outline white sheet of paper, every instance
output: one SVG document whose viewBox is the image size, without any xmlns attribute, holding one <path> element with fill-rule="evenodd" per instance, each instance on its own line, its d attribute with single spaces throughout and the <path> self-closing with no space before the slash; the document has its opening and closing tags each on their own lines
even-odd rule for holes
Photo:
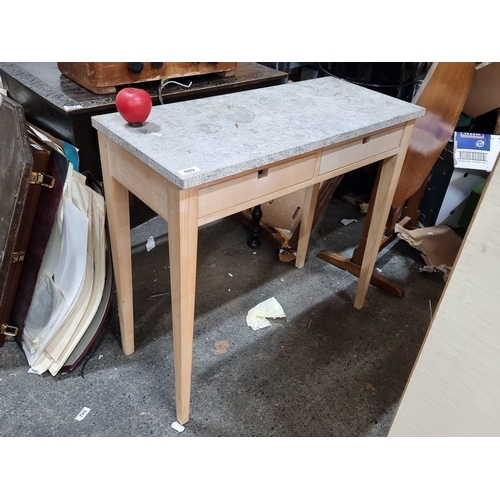
<svg viewBox="0 0 500 500">
<path fill-rule="evenodd" d="M 69 200 L 64 200 L 65 208 L 62 231 L 62 241 L 61 256 L 54 273 L 54 281 L 63 294 L 68 303 L 72 303 L 80 287 L 85 272 L 87 244 L 88 240 L 88 227 L 89 221 L 88 217 Z"/>
<path fill-rule="evenodd" d="M 33 300 L 28 313 L 24 333 L 23 349 L 30 365 L 34 364 L 40 356 L 43 350 L 64 320 L 71 308 L 82 287 L 87 259 L 88 227 L 89 218 L 69 200 L 65 198 L 61 203 L 64 216 L 62 222 L 60 254 L 53 278 L 42 269 L 38 278 Z M 53 266 L 55 256 L 49 256 L 46 262 L 51 262 L 49 267 Z M 55 254 L 59 250 L 56 243 L 51 249 Z M 52 231 L 58 231 L 57 226 Z"/>
<path fill-rule="evenodd" d="M 286 317 L 283 308 L 275 298 L 273 297 L 267 299 L 248 311 L 246 319 L 247 325 L 256 330 L 267 327 L 272 325 L 267 318 L 277 318 Z"/>
</svg>

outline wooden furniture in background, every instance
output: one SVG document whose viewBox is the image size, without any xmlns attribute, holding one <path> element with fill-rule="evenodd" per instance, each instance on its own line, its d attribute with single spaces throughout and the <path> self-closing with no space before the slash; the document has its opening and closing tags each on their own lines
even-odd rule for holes
<svg viewBox="0 0 500 500">
<path fill-rule="evenodd" d="M 500 337 L 499 333 L 500 317 L 500 205 L 498 201 L 500 194 L 500 169 L 498 160 L 491 174 L 446 285 L 404 392 L 388 436 L 480 436 L 489 437 L 500 436 Z"/>
<path fill-rule="evenodd" d="M 57 66 L 61 73 L 92 92 L 98 94 L 105 94 L 116 93 L 119 86 L 136 84 L 144 82 L 155 81 L 159 84 L 160 80 L 188 77 L 210 74 L 217 74 L 223 77 L 235 76 L 236 62 L 161 62 L 151 63 L 135 62 L 131 63 L 125 62 L 58 62 Z"/>
<path fill-rule="evenodd" d="M 30 122 L 58 138 L 79 148 L 80 171 L 89 171 L 98 181 L 102 181 L 102 174 L 96 130 L 92 127 L 91 117 L 116 111 L 115 100 L 116 94 L 99 95 L 92 92 L 62 74 L 59 70 L 56 62 L 46 62 L 20 63 L 0 63 L 0 74 L 3 85 L 12 99 L 23 106 L 26 118 Z M 179 79 L 185 84 L 193 83 L 189 89 L 172 84 L 166 86 L 161 92 L 164 104 L 283 84 L 288 81 L 288 74 L 256 63 L 238 63 L 235 75 L 230 77 L 222 77 L 216 74 L 209 74 Z M 131 197 L 130 203 L 131 219 L 133 228 L 152 218 L 155 214 L 141 202 Z M 150 93 L 154 106 L 161 104 L 158 95 L 159 81 L 136 84 Z"/>
<path fill-rule="evenodd" d="M 255 213 L 261 207 L 254 207 L 252 211 L 248 210 L 235 214 L 235 217 L 249 228 L 249 241 L 248 243 L 251 248 L 259 248 L 261 239 L 265 239 L 270 245 L 278 249 L 278 255 L 281 261 L 286 262 L 294 262 L 300 231 L 300 222 L 289 239 L 284 239 L 283 234 L 278 231 L 276 227 L 263 223 L 260 219 L 259 212 Z M 327 207 L 335 191 L 342 180 L 343 176 L 337 176 L 322 183 L 319 189 L 318 200 L 312 225 L 313 229 Z"/>
<path fill-rule="evenodd" d="M 98 131 L 117 294 L 122 344 L 125 355 L 135 350 L 134 339 L 133 294 L 128 205 L 129 190 L 168 222 L 168 233 L 177 418 L 182 425 L 189 419 L 198 243 L 198 227 L 273 199 L 302 189 L 306 190 L 295 265 L 300 268 L 304 265 L 320 184 L 330 179 L 384 158 L 354 305 L 358 309 L 362 308 L 378 250 L 380 240 L 416 118 L 423 115 L 423 108 L 332 78 L 324 78 L 232 95 L 217 96 L 197 101 L 154 107 L 144 129 L 127 127 L 117 113 L 92 118 Z"/>
<path fill-rule="evenodd" d="M 12 99 L 23 106 L 27 120 L 56 137 L 73 145 L 79 149 L 80 163 L 80 171 L 90 171 L 98 181 L 102 180 L 97 134 L 91 123 L 91 117 L 116 111 L 115 94 L 99 95 L 93 93 L 59 72 L 56 62 L 12 62 L 0 63 L 0 74 L 3 85 Z M 188 89 L 172 84 L 168 85 L 161 91 L 164 104 L 282 84 L 288 80 L 288 74 L 256 63 L 238 63 L 235 75 L 231 77 L 222 77 L 212 74 L 184 78 L 179 81 L 189 84 L 192 80 L 192 86 Z M 159 82 L 148 82 L 136 85 L 150 92 L 154 105 L 159 105 L 158 90 Z"/>
<path fill-rule="evenodd" d="M 473 118 L 477 117 L 496 109 L 500 108 L 500 62 L 481 62 L 476 64 L 476 74 L 473 85 L 463 109 L 464 113 Z"/>
<path fill-rule="evenodd" d="M 475 70 L 475 63 L 433 63 L 413 100 L 414 103 L 426 108 L 426 114 L 416 120 L 414 131 L 403 166 L 400 179 L 391 203 L 391 209 L 379 249 L 384 248 L 395 236 L 394 229 L 396 222 L 408 228 L 418 227 L 418 208 L 432 169 L 437 160 L 453 133 L 474 80 Z M 354 251 L 350 259 L 328 250 L 320 251 L 317 256 L 323 260 L 358 276 L 366 247 L 366 240 L 374 208 L 372 198 L 365 220 L 359 245 Z M 403 288 L 380 273 L 375 271 L 371 279 L 371 283 L 400 298 L 404 296 Z M 379 182 L 379 173 L 374 185 Z"/>
</svg>

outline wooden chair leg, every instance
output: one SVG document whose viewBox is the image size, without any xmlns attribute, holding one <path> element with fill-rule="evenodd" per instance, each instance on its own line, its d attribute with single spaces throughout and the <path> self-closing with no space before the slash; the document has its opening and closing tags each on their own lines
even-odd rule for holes
<svg viewBox="0 0 500 500">
<path fill-rule="evenodd" d="M 380 250 L 386 247 L 396 236 L 394 229 L 396 223 L 405 227 L 414 228 L 418 227 L 419 206 L 427 185 L 427 178 L 419 190 L 409 199 L 405 207 L 392 207 L 388 220 L 386 231 L 380 245 Z M 347 271 L 359 277 L 360 267 L 365 250 L 366 236 L 371 218 L 371 212 L 372 200 L 370 200 L 370 206 L 365 220 L 359 245 L 355 248 L 352 258 L 348 259 L 338 254 L 326 250 L 319 252 L 317 256 L 323 260 Z M 370 283 L 399 298 L 404 297 L 404 289 L 398 284 L 388 279 L 380 273 L 374 271 Z M 374 185 L 376 186 L 378 182 L 378 174 Z"/>
<path fill-rule="evenodd" d="M 420 204 L 424 195 L 430 176 L 425 179 L 422 185 L 416 193 L 410 197 L 403 211 L 402 216 L 403 219 L 407 217 L 411 220 L 409 222 L 407 225 L 410 229 L 414 229 L 418 227 L 419 223 L 419 210 Z"/>
<path fill-rule="evenodd" d="M 283 242 L 282 238 L 275 228 L 261 222 L 262 211 L 255 213 L 255 208 L 250 215 L 245 212 L 239 212 L 233 216 L 248 228 L 248 235 L 247 244 L 252 248 L 259 248 L 250 246 L 255 233 L 258 242 L 260 237 L 264 239 L 271 245 L 275 247 L 279 250 L 283 250 Z M 320 187 L 316 207 L 312 224 L 313 229 L 326 209 L 335 191 L 343 178 L 343 174 L 323 182 Z M 289 262 L 294 261 L 293 252 L 297 250 L 300 231 L 300 222 L 292 236 L 288 241 L 288 245 L 292 258 L 286 261 Z"/>
<path fill-rule="evenodd" d="M 394 236 L 394 227 L 396 223 L 412 228 L 418 227 L 418 209 L 430 175 L 437 159 L 451 137 L 474 81 L 475 63 L 435 63 L 431 65 L 422 84 L 412 102 L 425 108 L 428 113 L 416 120 L 412 141 L 408 148 L 402 169 L 400 179 L 392 200 L 392 216 L 388 219 L 385 233 L 380 244 L 382 249 Z M 317 256 L 358 276 L 358 270 L 365 254 L 367 231 L 371 218 L 370 210 L 373 204 L 371 199 L 369 211 L 366 218 L 360 243 L 349 260 L 336 255 L 331 256 L 328 252 L 320 252 Z M 393 290 L 397 293 L 397 285 Z M 373 279 L 371 283 L 376 284 Z"/>
</svg>

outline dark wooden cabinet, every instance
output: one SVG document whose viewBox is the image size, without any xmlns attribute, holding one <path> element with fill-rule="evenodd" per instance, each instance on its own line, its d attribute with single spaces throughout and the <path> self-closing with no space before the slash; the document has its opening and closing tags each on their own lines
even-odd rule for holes
<svg viewBox="0 0 500 500">
<path fill-rule="evenodd" d="M 61 73 L 56 62 L 19 63 L 0 63 L 0 74 L 3 85 L 12 99 L 23 106 L 28 121 L 79 149 L 80 163 L 80 171 L 90 171 L 100 182 L 102 178 L 96 131 L 91 124 L 91 116 L 102 114 L 116 112 L 115 99 L 116 93 L 101 95 L 93 93 Z M 164 104 L 193 99 L 241 91 L 285 83 L 288 77 L 287 73 L 275 70 L 256 63 L 238 63 L 234 76 L 223 76 L 215 74 L 196 75 L 182 78 L 177 81 L 186 84 L 192 83 L 189 89 L 173 84 L 164 87 L 161 96 Z M 148 90 L 154 105 L 159 105 L 159 81 L 150 81 L 133 85 Z"/>
</svg>

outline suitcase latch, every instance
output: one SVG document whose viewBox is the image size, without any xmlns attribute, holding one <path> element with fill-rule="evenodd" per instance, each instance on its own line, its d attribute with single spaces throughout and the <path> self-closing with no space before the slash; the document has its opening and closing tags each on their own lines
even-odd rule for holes
<svg viewBox="0 0 500 500">
<path fill-rule="evenodd" d="M 43 186 L 44 187 L 53 188 L 55 181 L 54 177 L 51 176 L 43 173 L 35 172 L 31 172 L 30 184 L 34 184 Z"/>
<path fill-rule="evenodd" d="M 24 261 L 25 256 L 25 252 L 13 252 L 12 255 L 12 263 L 16 263 Z"/>
<path fill-rule="evenodd" d="M 2 324 L 1 326 L 0 324 L 0 334 L 11 337 L 15 337 L 18 333 L 18 328 L 14 326 L 6 324 Z"/>
</svg>

